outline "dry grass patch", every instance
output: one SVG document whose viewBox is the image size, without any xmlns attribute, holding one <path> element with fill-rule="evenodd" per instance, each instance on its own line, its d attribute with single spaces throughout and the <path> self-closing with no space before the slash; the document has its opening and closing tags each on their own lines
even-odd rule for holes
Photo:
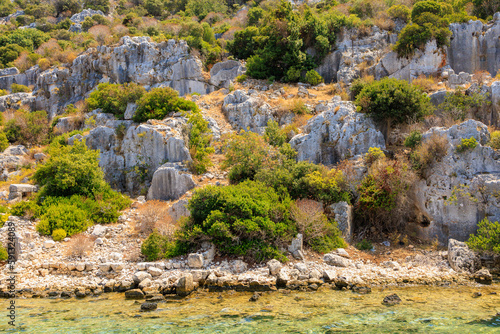
<svg viewBox="0 0 500 334">
<path fill-rule="evenodd" d="M 82 234 L 77 234 L 72 236 L 68 244 L 68 249 L 67 247 L 68 255 L 71 256 L 80 257 L 80 258 L 84 256 L 88 253 L 92 251 L 94 243 L 95 237 L 93 236 Z"/>
</svg>

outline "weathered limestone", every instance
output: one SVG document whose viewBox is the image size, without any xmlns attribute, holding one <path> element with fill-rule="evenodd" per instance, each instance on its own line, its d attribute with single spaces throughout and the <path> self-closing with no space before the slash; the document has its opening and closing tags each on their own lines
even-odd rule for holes
<svg viewBox="0 0 500 334">
<path fill-rule="evenodd" d="M 177 295 L 182 296 L 186 296 L 190 294 L 194 289 L 193 275 L 191 273 L 187 273 L 182 277 L 179 280 L 176 287 L 176 291 Z"/>
<path fill-rule="evenodd" d="M 229 122 L 235 130 L 248 130 L 262 134 L 269 120 L 274 119 L 269 105 L 258 98 L 249 95 L 241 90 L 237 90 L 230 94 L 224 97 L 223 110 L 227 117 Z"/>
<path fill-rule="evenodd" d="M 500 190 L 500 156 L 492 147 L 484 146 L 489 140 L 490 136 L 487 128 L 483 123 L 473 120 L 469 120 L 449 128 L 433 128 L 423 134 L 423 143 L 432 139 L 432 135 L 443 136 L 448 140 L 446 146 L 447 152 L 440 162 L 435 162 L 426 173 L 426 179 L 418 181 L 416 188 L 415 204 L 422 219 L 422 225 L 414 224 L 413 228 L 419 237 L 428 240 L 438 239 L 442 244 L 446 244 L 447 240 L 451 238 L 463 241 L 477 231 L 477 223 L 485 217 L 493 221 L 500 220 L 500 201 L 494 194 Z M 474 149 L 468 149 L 462 152 L 457 152 L 457 147 L 463 139 L 468 139 L 474 137 L 478 143 Z"/>
<path fill-rule="evenodd" d="M 448 244 L 448 258 L 450 266 L 457 272 L 463 272 L 474 273 L 478 266 L 478 260 L 473 251 L 470 250 L 467 245 L 463 242 L 458 241 L 454 239 L 449 239 Z"/>
<path fill-rule="evenodd" d="M 189 254 L 188 257 L 187 262 L 188 260 L 188 266 L 191 268 L 202 268 L 203 266 L 203 255 L 201 254 L 191 253 L 193 254 Z"/>
<path fill-rule="evenodd" d="M 292 138 L 290 142 L 291 146 L 298 151 L 297 159 L 300 161 L 305 160 L 315 163 L 332 164 L 357 155 L 366 153 L 370 147 L 377 147 L 385 149 L 385 141 L 381 132 L 376 129 L 372 120 L 365 115 L 357 112 L 355 106 L 350 102 L 336 101 L 327 104 L 327 110 L 312 118 L 308 122 L 305 128 L 305 133 L 299 134 Z"/>
<path fill-rule="evenodd" d="M 337 225 L 339 229 L 342 233 L 344 240 L 349 243 L 352 237 L 354 227 L 353 218 L 353 207 L 346 202 L 343 201 L 330 205 L 329 209 L 332 214 Z"/>
<path fill-rule="evenodd" d="M 339 267 L 348 267 L 350 264 L 350 260 L 347 259 L 342 256 L 338 255 L 334 253 L 327 253 L 329 254 L 325 254 L 323 260 L 328 264 L 332 266 Z"/>
<path fill-rule="evenodd" d="M 217 63 L 211 68 L 210 73 L 210 84 L 220 88 L 228 88 L 233 80 L 238 76 L 243 74 L 246 70 L 244 66 L 238 61 L 232 60 L 225 60 L 227 61 Z"/>
<path fill-rule="evenodd" d="M 9 201 L 17 200 L 21 200 L 28 197 L 34 193 L 38 191 L 38 190 L 37 186 L 29 184 L 11 184 L 9 187 Z"/>
<path fill-rule="evenodd" d="M 154 173 L 148 193 L 148 200 L 156 199 L 163 200 L 176 200 L 188 191 L 196 186 L 191 175 L 189 174 L 183 174 L 179 173 L 182 169 L 178 164 L 166 163 L 157 169 Z"/>
<path fill-rule="evenodd" d="M 0 96 L 0 112 L 6 111 L 8 109 L 18 109 L 24 106 L 26 106 L 31 109 L 35 109 L 36 107 L 35 96 L 31 93 L 15 93 L 7 95 L 3 96 Z"/>
</svg>

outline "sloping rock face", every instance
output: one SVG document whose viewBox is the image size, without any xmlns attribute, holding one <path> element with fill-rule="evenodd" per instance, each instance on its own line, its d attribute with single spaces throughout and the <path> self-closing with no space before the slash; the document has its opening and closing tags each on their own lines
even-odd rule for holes
<svg viewBox="0 0 500 334">
<path fill-rule="evenodd" d="M 487 71 L 494 77 L 500 67 L 500 44 L 498 38 L 500 35 L 500 13 L 496 13 L 493 18 L 493 24 L 484 24 L 480 21 L 470 21 L 467 23 L 454 23 L 449 26 L 452 33 L 451 42 L 447 52 L 447 56 L 448 63 L 453 68 L 456 73 L 461 72 L 474 73 L 481 70 Z"/>
<path fill-rule="evenodd" d="M 228 60 L 226 61 L 217 63 L 211 68 L 210 73 L 210 83 L 215 86 L 221 88 L 229 88 L 231 82 L 238 76 L 243 74 L 246 70 L 244 66 L 238 61 L 232 60 Z"/>
<path fill-rule="evenodd" d="M 190 174 L 182 173 L 182 168 L 179 164 L 167 163 L 157 169 L 154 173 L 148 193 L 148 200 L 158 199 L 156 200 L 173 200 L 177 199 L 196 185 L 193 180 L 192 176 Z"/>
<path fill-rule="evenodd" d="M 118 46 L 100 46 L 96 48 L 92 48 L 76 58 L 70 68 L 54 68 L 41 73 L 37 80 L 35 88 L 38 98 L 46 105 L 46 109 L 52 117 L 65 105 L 83 99 L 99 82 L 110 82 L 117 83 L 134 82 L 147 87 L 168 86 L 178 91 L 181 96 L 192 93 L 206 94 L 213 90 L 212 85 L 208 84 L 202 75 L 202 65 L 200 60 L 190 55 L 188 44 L 184 41 L 177 41 L 171 40 L 160 43 L 153 43 L 149 37 L 132 37 L 124 36 Z"/>
<path fill-rule="evenodd" d="M 385 55 L 375 67 L 374 70 L 374 75 L 377 80 L 387 76 L 405 80 L 415 79 L 422 74 L 428 75 L 437 72 L 440 67 L 446 62 L 446 55 L 438 48 L 435 40 L 434 40 L 427 43 L 423 52 L 419 50 L 416 50 L 415 54 L 411 59 L 403 58 L 399 58 L 396 52 L 392 51 Z"/>
<path fill-rule="evenodd" d="M 7 95 L 3 96 L 0 96 L 0 113 L 8 109 L 18 109 L 25 106 L 32 109 L 36 107 L 36 100 L 35 96 L 31 93 L 16 93 Z"/>
<path fill-rule="evenodd" d="M 37 65 L 27 70 L 23 73 L 20 73 L 18 69 L 14 67 L 5 69 L 0 71 L 0 89 L 10 90 L 12 84 L 14 83 L 29 86 L 35 85 L 37 77 L 41 71 Z"/>
<path fill-rule="evenodd" d="M 486 217 L 493 221 L 500 220 L 500 201 L 497 195 L 500 190 L 500 152 L 484 145 L 489 142 L 490 136 L 487 128 L 483 123 L 473 120 L 469 120 L 463 123 L 447 128 L 432 128 L 423 135 L 423 141 L 431 140 L 433 134 L 444 136 L 448 139 L 447 153 L 440 162 L 435 163 L 426 174 L 426 180 L 419 181 L 416 185 L 416 204 L 430 224 L 415 227 L 419 237 L 429 240 L 437 239 L 445 245 L 450 237 L 462 241 L 467 239 L 471 233 L 475 233 L 477 229 L 477 223 Z M 460 152 L 456 149 L 463 139 L 468 139 L 473 137 L 478 141 L 477 147 Z"/>
<path fill-rule="evenodd" d="M 235 130 L 248 130 L 262 134 L 269 120 L 274 119 L 270 106 L 257 97 L 252 96 L 241 90 L 237 90 L 233 93 L 228 95 L 224 98 L 223 107 L 222 106 L 223 111 L 226 115 L 229 122 Z"/>
<path fill-rule="evenodd" d="M 97 126 L 84 138 L 89 148 L 100 150 L 99 164 L 104 171 L 106 180 L 114 188 L 134 194 L 139 192 L 143 186 L 148 187 L 153 174 L 159 167 L 167 162 L 182 162 L 191 159 L 182 133 L 186 125 L 184 118 L 168 118 L 163 121 L 150 121 L 139 125 L 130 121 L 119 121 L 111 120 L 106 122 L 104 126 Z"/>
<path fill-rule="evenodd" d="M 385 149 L 385 141 L 381 132 L 376 129 L 372 120 L 363 114 L 356 112 L 356 109 L 352 102 L 337 101 L 326 104 L 327 110 L 312 118 L 308 122 L 305 128 L 305 133 L 294 136 L 290 142 L 291 146 L 298 151 L 297 159 L 300 161 L 305 160 L 315 163 L 332 164 L 357 155 L 366 153 L 370 147 L 377 147 Z"/>
</svg>

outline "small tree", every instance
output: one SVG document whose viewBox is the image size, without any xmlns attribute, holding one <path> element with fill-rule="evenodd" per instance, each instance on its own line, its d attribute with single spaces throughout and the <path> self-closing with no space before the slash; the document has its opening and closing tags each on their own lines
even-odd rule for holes
<svg viewBox="0 0 500 334">
<path fill-rule="evenodd" d="M 384 79 L 366 84 L 358 95 L 355 102 L 361 112 L 365 113 L 372 117 L 375 121 L 382 122 L 386 122 L 386 141 L 393 125 L 422 120 L 426 115 L 432 114 L 432 109 L 429 97 L 425 94 L 417 87 L 410 85 L 407 81 L 391 78 L 384 78 Z"/>
</svg>

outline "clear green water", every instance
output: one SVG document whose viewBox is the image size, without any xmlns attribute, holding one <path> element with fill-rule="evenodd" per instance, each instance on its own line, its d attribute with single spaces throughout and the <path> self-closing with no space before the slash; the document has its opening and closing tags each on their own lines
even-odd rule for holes
<svg viewBox="0 0 500 334">
<path fill-rule="evenodd" d="M 286 294 L 276 292 L 265 294 L 256 302 L 248 301 L 252 293 L 199 293 L 183 300 L 158 304 L 158 310 L 146 313 L 139 312 L 140 304 L 124 299 L 123 294 L 107 294 L 97 298 L 87 298 L 82 300 L 42 299 L 17 299 L 17 326 L 14 330 L 8 326 L 6 316 L 1 316 L 0 332 L 40 333 L 271 333 L 500 333 L 500 316 L 495 316 L 500 310 L 500 284 L 487 287 L 476 288 L 468 287 L 433 287 L 375 288 L 371 294 L 362 295 L 347 291 L 320 290 L 316 292 L 293 292 Z M 396 292 L 403 299 L 401 304 L 389 307 L 382 305 L 383 297 Z M 0 306 L 4 311 L 8 304 L 8 300 L 0 300 Z M 477 291 L 483 295 L 477 299 L 472 296 Z"/>
</svg>

